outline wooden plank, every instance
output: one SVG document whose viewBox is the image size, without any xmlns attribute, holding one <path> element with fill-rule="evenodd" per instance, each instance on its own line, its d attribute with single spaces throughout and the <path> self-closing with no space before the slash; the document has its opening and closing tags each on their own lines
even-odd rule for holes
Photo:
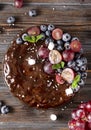
<svg viewBox="0 0 91 130">
<path fill-rule="evenodd" d="M 53 3 L 51 4 L 58 3 L 64 3 L 68 4 L 71 3 L 69 4 L 76 3 L 81 3 L 79 4 L 87 3 L 91 3 L 91 1 L 89 0 L 69 0 L 71 1 L 65 0 L 24 0 L 24 3 L 29 3 L 27 4 L 31 3 L 29 4 L 34 3 L 43 3 L 41 4 L 46 3 Z M 13 0 L 8 0 L 8 3 L 7 1 L 7 0 L 0 0 L 1 3 L 5 3 L 9 4 L 9 3 L 13 3 Z"/>
</svg>

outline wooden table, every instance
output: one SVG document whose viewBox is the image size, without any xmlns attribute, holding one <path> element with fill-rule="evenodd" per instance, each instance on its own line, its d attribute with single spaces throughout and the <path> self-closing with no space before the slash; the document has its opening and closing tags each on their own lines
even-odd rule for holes
<svg viewBox="0 0 91 130">
<path fill-rule="evenodd" d="M 13 109 L 12 112 L 6 115 L 0 115 L 0 130 L 68 130 L 67 125 L 67 123 L 71 116 L 71 111 L 78 106 L 78 104 L 82 101 L 88 101 L 91 97 L 91 44 L 91 1 L 89 0 L 36 0 L 25 0 L 25 2 L 24 7 L 20 9 L 16 9 L 13 5 L 13 0 L 0 0 L 0 26 L 3 30 L 2 34 L 0 34 L 0 100 L 4 100 L 6 104 L 10 105 Z M 4 56 L 5 53 L 7 49 L 14 37 L 24 29 L 27 28 L 32 25 L 47 24 L 48 24 L 51 23 L 60 26 L 64 31 L 68 32 L 74 36 L 75 36 L 79 37 L 82 43 L 86 56 L 88 59 L 88 77 L 85 85 L 76 96 L 72 99 L 72 103 L 70 103 L 65 106 L 59 107 L 59 108 L 44 110 L 38 110 L 34 108 L 31 108 L 26 105 L 22 103 L 10 93 L 10 92 L 4 81 L 3 74 L 2 64 Z M 15 16 L 16 18 L 16 22 L 14 27 L 8 27 L 10 26 L 6 23 L 6 19 L 10 16 Z M 29 9 L 37 9 L 38 11 L 38 16 L 36 17 L 29 17 L 28 14 Z M 58 115 L 58 120 L 54 122 L 50 120 L 49 115 L 53 113 Z"/>
</svg>

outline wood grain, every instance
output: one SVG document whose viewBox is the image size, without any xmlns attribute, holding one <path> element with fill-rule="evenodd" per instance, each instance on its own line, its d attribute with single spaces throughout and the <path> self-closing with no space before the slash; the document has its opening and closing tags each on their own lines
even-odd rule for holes
<svg viewBox="0 0 91 130">
<path fill-rule="evenodd" d="M 70 118 L 70 114 L 73 109 L 77 107 L 78 104 L 82 101 L 87 101 L 91 99 L 91 1 L 89 0 L 85 0 L 84 2 L 81 0 L 69 0 L 71 1 L 65 0 L 27 0 L 25 1 L 25 5 L 24 7 L 20 9 L 16 9 L 13 5 L 13 0 L 0 0 L 0 12 L 0 27 L 4 31 L 0 35 L 0 100 L 4 100 L 6 104 L 7 104 L 13 107 L 12 112 L 6 115 L 0 115 L 0 130 L 31 130 L 68 130 L 67 125 L 67 123 Z M 64 106 L 57 108 L 52 108 L 47 110 L 43 110 L 39 109 L 31 108 L 21 102 L 12 95 L 9 90 L 4 81 L 2 64 L 4 55 L 11 43 L 11 42 L 16 36 L 18 34 L 24 29 L 25 29 L 32 25 L 48 24 L 52 23 L 60 27 L 65 31 L 70 33 L 71 35 L 79 37 L 82 43 L 84 50 L 86 56 L 88 60 L 88 75 L 85 87 L 81 89 L 79 93 L 72 99 L 72 103 L 69 103 Z M 6 23 L 6 19 L 10 16 L 14 16 L 16 17 L 16 21 L 15 26 L 11 27 Z M 33 8 L 38 10 L 38 16 L 32 18 L 28 16 L 28 11 Z M 58 115 L 58 120 L 54 122 L 50 121 L 49 115 L 53 113 Z"/>
</svg>

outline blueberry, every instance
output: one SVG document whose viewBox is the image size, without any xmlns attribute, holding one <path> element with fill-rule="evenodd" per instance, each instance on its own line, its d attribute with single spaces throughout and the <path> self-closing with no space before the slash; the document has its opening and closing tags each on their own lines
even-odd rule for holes
<svg viewBox="0 0 91 130">
<path fill-rule="evenodd" d="M 12 17 L 8 17 L 7 22 L 9 24 L 14 24 L 15 22 L 15 17 L 11 16 Z"/>
<path fill-rule="evenodd" d="M 77 72 L 79 71 L 79 67 L 75 66 L 73 69 Z"/>
<path fill-rule="evenodd" d="M 82 72 L 82 79 L 83 79 L 87 78 L 87 72 Z"/>
<path fill-rule="evenodd" d="M 45 37 L 45 33 L 41 33 L 41 35 L 43 35 L 42 39 L 40 40 L 44 40 L 46 36 Z"/>
<path fill-rule="evenodd" d="M 18 44 L 22 44 L 23 43 L 22 38 L 18 37 L 16 40 L 17 45 Z"/>
<path fill-rule="evenodd" d="M 57 44 L 63 46 L 64 44 L 62 40 L 57 40 L 57 42 L 56 40 Z"/>
<path fill-rule="evenodd" d="M 51 32 L 52 31 L 48 30 L 45 32 L 46 36 L 51 36 Z"/>
<path fill-rule="evenodd" d="M 1 107 L 1 112 L 2 114 L 6 114 L 9 113 L 10 109 L 9 106 L 4 105 L 4 106 Z"/>
<path fill-rule="evenodd" d="M 64 47 L 59 45 L 58 47 L 57 45 L 56 49 L 59 51 L 63 51 L 64 49 Z"/>
<path fill-rule="evenodd" d="M 62 40 L 65 42 L 67 42 L 71 40 L 71 35 L 67 33 L 64 33 L 62 37 Z"/>
<path fill-rule="evenodd" d="M 82 65 L 80 68 L 81 71 L 86 71 L 86 67 L 87 69 L 86 65 Z"/>
<path fill-rule="evenodd" d="M 51 38 L 46 38 L 45 40 L 45 44 L 47 47 L 50 42 L 54 42 L 55 41 Z"/>
<path fill-rule="evenodd" d="M 41 25 L 40 28 L 41 31 L 45 32 L 47 30 L 47 26 L 45 25 Z"/>
<path fill-rule="evenodd" d="M 82 56 L 81 60 L 83 64 L 87 64 L 87 58 L 83 57 Z"/>
<path fill-rule="evenodd" d="M 55 29 L 55 26 L 51 24 L 48 25 L 48 30 L 52 31 L 53 30 Z"/>
<path fill-rule="evenodd" d="M 22 38 L 24 42 L 25 40 L 26 42 L 25 37 L 29 35 L 27 33 L 23 33 L 25 34 L 22 34 Z"/>
<path fill-rule="evenodd" d="M 78 84 L 81 86 L 83 86 L 85 83 L 83 79 L 81 79 Z"/>
<path fill-rule="evenodd" d="M 64 45 L 65 49 L 68 50 L 70 49 L 70 45 L 69 42 L 66 42 Z"/>
<path fill-rule="evenodd" d="M 29 16 L 34 17 L 32 16 L 37 16 L 37 11 L 34 9 L 30 10 L 29 11 Z"/>
<path fill-rule="evenodd" d="M 79 41 L 78 37 L 73 37 L 71 41 L 78 40 Z"/>
<path fill-rule="evenodd" d="M 73 68 L 77 65 L 76 64 L 75 61 L 69 61 L 67 64 L 68 67 Z"/>
<path fill-rule="evenodd" d="M 84 64 L 83 63 L 81 59 L 77 59 L 76 62 L 78 67 L 80 67 Z"/>
</svg>

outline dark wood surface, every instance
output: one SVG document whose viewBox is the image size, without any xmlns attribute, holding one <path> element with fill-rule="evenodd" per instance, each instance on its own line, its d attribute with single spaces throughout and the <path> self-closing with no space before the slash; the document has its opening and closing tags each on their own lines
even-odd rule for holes
<svg viewBox="0 0 91 130">
<path fill-rule="evenodd" d="M 0 34 L 0 100 L 4 100 L 6 104 L 7 104 L 13 107 L 12 112 L 6 115 L 0 115 L 0 130 L 68 130 L 67 125 L 67 123 L 70 118 L 71 111 L 78 106 L 78 104 L 82 101 L 87 101 L 91 99 L 91 0 L 25 0 L 25 4 L 23 8 L 19 9 L 16 9 L 13 5 L 13 0 L 0 0 L 0 26 L 3 30 L 2 34 Z M 9 90 L 4 81 L 3 74 L 2 64 L 5 52 L 17 34 L 21 32 L 23 29 L 27 28 L 32 25 L 47 24 L 48 24 L 51 23 L 61 27 L 64 31 L 68 32 L 74 36 L 78 36 L 81 41 L 84 49 L 84 51 L 88 60 L 88 75 L 87 80 L 85 85 L 76 96 L 72 99 L 72 103 L 69 103 L 65 106 L 64 106 L 57 108 L 52 108 L 47 110 L 43 110 L 39 109 L 31 108 L 21 102 L 11 94 Z M 10 16 L 15 16 L 16 18 L 16 22 L 14 27 L 9 27 L 9 26 L 6 22 L 6 18 Z M 29 9 L 37 9 L 38 11 L 38 16 L 32 18 L 28 16 L 28 13 Z M 49 119 L 51 113 L 57 114 L 59 118 L 58 119 L 58 120 L 54 122 Z"/>
</svg>

